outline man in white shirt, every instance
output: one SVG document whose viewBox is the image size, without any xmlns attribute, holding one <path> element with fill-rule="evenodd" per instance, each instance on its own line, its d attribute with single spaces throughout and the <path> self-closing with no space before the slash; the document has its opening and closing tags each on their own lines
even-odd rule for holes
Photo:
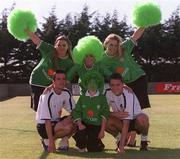
<svg viewBox="0 0 180 159">
<path fill-rule="evenodd" d="M 118 143 L 118 153 L 122 154 L 125 153 L 124 146 L 126 145 L 126 141 L 128 132 L 134 130 L 138 133 L 141 134 L 141 143 L 140 150 L 147 150 L 148 143 L 147 138 L 149 126 L 149 119 L 147 115 L 142 111 L 138 100 L 134 93 L 127 90 L 123 88 L 123 84 L 121 75 L 116 73 L 112 74 L 109 81 L 110 89 L 107 89 L 105 93 L 109 105 L 112 109 L 112 113 L 111 111 L 110 116 L 107 126 L 106 130 L 110 133 L 114 135 L 120 132 L 122 132 L 118 134 L 121 134 L 120 140 Z"/>
<path fill-rule="evenodd" d="M 54 76 L 52 85 L 53 89 L 47 93 L 40 96 L 40 98 L 36 115 L 37 129 L 39 134 L 42 138 L 42 144 L 45 150 L 46 151 L 51 152 L 55 152 L 56 149 L 55 144 L 55 140 L 58 138 L 62 138 L 62 137 L 70 135 L 72 132 L 73 127 L 73 123 L 71 119 L 71 115 L 66 118 L 60 118 L 61 116 L 62 108 L 65 108 L 70 114 L 75 105 L 75 103 L 70 93 L 66 88 L 65 90 L 66 78 L 65 73 L 61 70 L 57 70 Z"/>
</svg>

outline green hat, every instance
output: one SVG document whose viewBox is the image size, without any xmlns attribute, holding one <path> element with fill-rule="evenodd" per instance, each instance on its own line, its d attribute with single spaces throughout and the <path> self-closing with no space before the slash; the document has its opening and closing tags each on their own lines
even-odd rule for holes
<svg viewBox="0 0 180 159">
<path fill-rule="evenodd" d="M 99 72 L 95 71 L 89 71 L 91 72 L 87 72 L 82 78 L 81 84 L 83 88 L 87 89 L 85 90 L 91 89 L 96 90 L 98 89 L 102 94 L 102 92 L 104 88 L 104 79 L 103 77 Z"/>
<path fill-rule="evenodd" d="M 88 55 L 92 55 L 95 59 L 97 61 L 101 60 L 104 51 L 103 46 L 101 42 L 96 36 L 90 35 L 91 36 L 86 36 L 80 39 L 79 38 L 78 44 L 74 47 L 73 51 L 73 55 L 72 56 L 75 63 L 77 63 L 81 65 L 84 63 L 84 58 Z"/>
</svg>

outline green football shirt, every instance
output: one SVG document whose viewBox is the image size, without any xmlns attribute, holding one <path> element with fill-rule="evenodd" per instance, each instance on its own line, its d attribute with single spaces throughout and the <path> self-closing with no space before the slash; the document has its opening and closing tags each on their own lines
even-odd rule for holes
<svg viewBox="0 0 180 159">
<path fill-rule="evenodd" d="M 77 103 L 73 112 L 73 120 L 75 121 L 80 120 L 88 124 L 97 125 L 101 125 L 102 118 L 108 119 L 110 110 L 109 109 L 109 108 L 106 97 L 103 95 L 97 95 L 92 97 L 87 95 L 87 93 L 86 91 L 86 95 L 81 95 Z"/>
<path fill-rule="evenodd" d="M 32 85 L 41 86 L 41 87 L 45 87 L 51 84 L 52 83 L 52 79 L 53 75 L 56 70 L 55 66 L 53 63 L 53 57 L 55 50 L 54 46 L 43 41 L 42 41 L 38 49 L 39 49 L 42 57 L 39 63 L 33 70 L 30 77 L 30 82 L 28 82 Z M 58 69 L 61 69 L 65 71 L 66 72 L 73 66 L 73 62 L 71 58 L 70 57 L 67 57 L 63 58 L 58 58 L 57 65 L 58 65 Z"/>
</svg>

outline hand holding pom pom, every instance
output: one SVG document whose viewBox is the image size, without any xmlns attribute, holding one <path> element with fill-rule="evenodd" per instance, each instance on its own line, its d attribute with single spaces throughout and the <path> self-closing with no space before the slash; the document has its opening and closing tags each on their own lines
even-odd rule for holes
<svg viewBox="0 0 180 159">
<path fill-rule="evenodd" d="M 10 14 L 8 17 L 7 22 L 7 27 L 10 34 L 11 34 L 17 39 L 21 41 L 25 41 L 30 38 L 26 32 L 28 30 L 32 32 L 35 32 L 37 28 L 37 22 L 35 16 L 31 11 L 27 10 L 14 9 Z"/>
<path fill-rule="evenodd" d="M 147 27 L 156 25 L 160 23 L 161 19 L 161 11 L 158 5 L 157 5 L 152 2 L 145 2 L 147 3 L 143 3 L 136 5 L 133 11 L 133 23 L 138 27 Z"/>
</svg>

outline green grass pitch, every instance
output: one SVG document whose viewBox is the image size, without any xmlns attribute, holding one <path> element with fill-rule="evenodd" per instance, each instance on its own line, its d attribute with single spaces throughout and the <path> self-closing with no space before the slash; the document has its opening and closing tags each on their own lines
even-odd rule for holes
<svg viewBox="0 0 180 159">
<path fill-rule="evenodd" d="M 111 135 L 107 134 L 103 140 L 106 147 L 104 152 L 96 153 L 79 153 L 72 138 L 70 140 L 70 150 L 67 152 L 61 152 L 52 154 L 48 154 L 44 152 L 41 146 L 38 134 L 37 134 L 35 126 L 35 114 L 30 108 L 30 97 L 17 97 L 6 100 L 0 102 L 0 159 L 66 159 L 71 159 L 94 158 L 111 158 L 134 159 L 180 159 L 180 95 L 149 95 L 152 107 L 144 111 L 150 116 L 150 120 L 149 141 L 150 139 L 149 151 L 145 152 L 139 152 L 139 136 L 137 136 L 137 148 L 126 148 L 126 154 L 122 156 L 119 155 L 114 151 L 115 147 L 115 140 Z"/>
</svg>

